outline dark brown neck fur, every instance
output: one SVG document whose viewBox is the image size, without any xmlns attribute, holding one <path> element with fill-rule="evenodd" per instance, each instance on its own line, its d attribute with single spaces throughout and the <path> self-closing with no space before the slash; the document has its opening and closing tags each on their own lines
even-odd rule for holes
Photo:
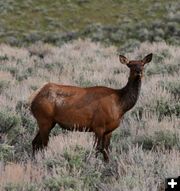
<svg viewBox="0 0 180 191">
<path fill-rule="evenodd" d="M 133 76 L 132 72 L 131 74 L 130 72 L 130 76 L 127 83 L 125 87 L 119 90 L 120 104 L 121 102 L 122 109 L 124 113 L 132 108 L 136 103 L 138 99 L 141 87 L 141 77 L 139 76 Z"/>
</svg>

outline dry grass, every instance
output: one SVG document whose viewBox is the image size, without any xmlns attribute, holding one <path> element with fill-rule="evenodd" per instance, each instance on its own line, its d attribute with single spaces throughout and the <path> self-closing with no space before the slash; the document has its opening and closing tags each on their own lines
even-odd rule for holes
<svg viewBox="0 0 180 191">
<path fill-rule="evenodd" d="M 15 146 L 15 153 L 10 161 L 1 160 L 0 165 L 0 190 L 73 190 L 92 190 L 147 191 L 159 191 L 164 181 L 164 177 L 176 176 L 180 175 L 180 142 L 179 97 L 179 93 L 173 94 L 176 89 L 172 91 L 168 83 L 179 83 L 177 80 L 180 74 L 179 66 L 180 54 L 180 48 L 175 46 L 170 46 L 164 43 L 157 43 L 153 44 L 143 43 L 139 49 L 135 49 L 133 52 L 127 53 L 128 57 L 134 59 L 142 57 L 151 52 L 155 53 L 154 54 L 153 62 L 147 65 L 140 97 L 138 103 L 131 112 L 127 113 L 119 129 L 115 130 L 112 140 L 111 163 L 107 165 L 103 163 L 100 156 L 96 160 L 92 147 L 93 141 L 93 137 L 91 133 L 66 132 L 50 138 L 50 144 L 46 151 L 38 154 L 34 160 L 29 156 L 31 142 L 35 134 L 34 123 L 30 126 L 21 122 L 16 133 L 21 143 L 10 144 Z M 128 68 L 119 63 L 116 47 L 104 47 L 100 44 L 93 43 L 88 40 L 85 41 L 79 40 L 63 46 L 59 48 L 39 43 L 28 48 L 16 48 L 5 45 L 0 45 L 0 79 L 1 85 L 0 100 L 1 112 L 8 108 L 11 114 L 19 116 L 17 109 L 17 105 L 19 101 L 27 101 L 29 97 L 34 91 L 45 83 L 51 81 L 63 84 L 67 84 L 83 86 L 103 85 L 115 88 L 120 88 L 124 86 L 127 81 L 128 75 Z M 2 145 L 9 144 L 8 140 L 13 139 L 9 132 L 1 132 L 2 141 Z M 27 118 L 34 122 L 26 110 Z M 19 151 L 18 149 L 21 145 L 26 149 Z M 17 161 L 16 155 L 20 155 Z"/>
</svg>

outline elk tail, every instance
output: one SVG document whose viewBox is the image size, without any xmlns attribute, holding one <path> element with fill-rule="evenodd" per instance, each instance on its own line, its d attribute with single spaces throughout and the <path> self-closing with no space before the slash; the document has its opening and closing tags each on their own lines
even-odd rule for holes
<svg viewBox="0 0 180 191">
<path fill-rule="evenodd" d="M 44 84 L 44 85 L 31 94 L 29 98 L 28 99 L 28 105 L 30 109 L 33 101 L 36 97 L 46 84 Z"/>
</svg>

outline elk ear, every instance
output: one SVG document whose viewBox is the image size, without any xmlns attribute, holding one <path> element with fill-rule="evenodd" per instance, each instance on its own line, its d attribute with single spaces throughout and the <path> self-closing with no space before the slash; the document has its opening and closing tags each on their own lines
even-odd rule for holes
<svg viewBox="0 0 180 191">
<path fill-rule="evenodd" d="M 143 63 L 145 64 L 151 62 L 153 54 L 151 54 L 153 53 L 149 54 L 145 57 L 144 56 Z"/>
<path fill-rule="evenodd" d="M 119 59 L 122 64 L 128 64 L 129 62 L 129 61 L 125 56 L 121 55 L 119 55 Z"/>
</svg>

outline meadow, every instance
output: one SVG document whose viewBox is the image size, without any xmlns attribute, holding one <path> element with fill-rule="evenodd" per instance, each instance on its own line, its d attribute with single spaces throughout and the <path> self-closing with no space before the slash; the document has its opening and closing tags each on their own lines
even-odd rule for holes
<svg viewBox="0 0 180 191">
<path fill-rule="evenodd" d="M 128 49 L 121 49 L 114 46 L 105 46 L 104 44 L 85 39 L 66 43 L 60 47 L 45 43 L 37 42 L 25 47 L 17 47 L 4 44 L 0 44 L 0 190 L 5 191 L 77 191 L 82 190 L 97 191 L 163 191 L 165 177 L 174 177 L 180 175 L 180 81 L 178 80 L 180 75 L 180 47 L 176 45 L 171 45 L 164 42 L 145 42 L 133 48 Z M 52 131 L 48 148 L 43 153 L 39 152 L 33 161 L 31 154 L 32 151 L 31 142 L 35 135 L 37 130 L 37 125 L 29 110 L 28 99 L 32 93 L 44 84 L 51 81 L 57 83 L 75 85 L 84 87 L 100 85 L 107 86 L 113 88 L 121 88 L 126 84 L 129 73 L 127 66 L 121 64 L 118 58 L 118 54 L 122 53 L 131 59 L 139 59 L 152 52 L 154 54 L 152 62 L 146 65 L 141 92 L 138 102 L 134 108 L 124 116 L 124 118 L 118 129 L 114 131 L 111 144 L 110 161 L 109 165 L 104 163 L 101 156 L 95 157 L 95 152 L 92 147 L 93 145 L 93 134 L 89 133 L 71 132 L 62 130 L 58 125 Z"/>
<path fill-rule="evenodd" d="M 180 175 L 180 61 L 180 4 L 175 0 L 66 0 L 56 0 L 52 1 L 46 0 L 7 0 L 0 2 L 0 141 L 0 191 L 143 191 L 164 191 L 165 177 L 175 177 Z M 48 82 L 86 87 L 93 86 L 105 86 L 118 89 L 122 88 L 128 81 L 129 69 L 119 62 L 118 55 L 122 54 L 131 59 L 140 59 L 152 52 L 153 58 L 152 62 L 146 65 L 140 96 L 138 101 L 134 108 L 125 115 L 121 124 L 113 133 L 111 144 L 110 160 L 109 164 L 104 163 L 101 154 L 96 159 L 93 147 L 94 138 L 92 133 L 64 131 L 58 125 L 52 130 L 48 148 L 36 155 L 35 159 L 32 158 L 32 148 L 31 143 L 36 133 L 38 127 L 29 109 L 29 97 L 39 88 Z"/>
<path fill-rule="evenodd" d="M 147 41 L 154 42 L 158 42 L 165 41 L 172 44 L 179 45 L 180 27 L 180 3 L 176 0 L 94 0 L 55 0 L 52 2 L 48 0 L 15 0 L 8 0 L 4 1 L 0 1 L 0 42 L 4 42 L 16 46 L 26 45 L 40 40 L 46 43 L 51 43 L 59 46 L 67 42 L 80 38 L 90 38 L 94 41 L 102 42 L 109 45 L 114 45 L 126 48 L 131 46 L 133 48 L 139 46 L 141 42 Z"/>
</svg>

